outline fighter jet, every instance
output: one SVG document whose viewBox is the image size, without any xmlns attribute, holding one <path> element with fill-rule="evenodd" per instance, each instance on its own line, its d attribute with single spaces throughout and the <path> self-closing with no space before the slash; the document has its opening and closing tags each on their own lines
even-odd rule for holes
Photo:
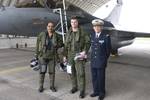
<svg viewBox="0 0 150 100">
<path fill-rule="evenodd" d="M 45 4 L 37 1 L 35 2 L 31 0 L 29 0 L 22 2 L 20 4 L 18 3 L 13 7 L 5 7 L 5 6 L 1 4 L 0 9 L 0 34 L 7 34 L 16 35 L 33 36 L 37 36 L 37 34 L 45 29 L 47 22 L 52 21 L 55 23 L 57 32 L 58 31 L 60 31 L 60 16 L 57 11 L 53 8 L 62 8 L 62 3 L 60 2 L 52 2 L 53 0 L 47 1 Z M 67 7 L 67 14 L 68 24 L 70 19 L 73 16 L 77 16 L 81 25 L 87 32 L 91 32 L 93 31 L 92 28 L 91 21 L 96 18 L 97 17 L 95 17 L 91 15 L 79 8 L 71 4 L 70 3 Z M 110 23 L 106 21 L 104 26 L 108 27 L 112 27 L 114 26 Z M 59 0 L 61 1 L 63 0 Z"/>
<path fill-rule="evenodd" d="M 55 11 L 54 9 L 59 8 L 63 8 L 62 0 L 22 0 L 22 3 L 19 4 L 17 1 L 14 6 L 10 7 L 7 7 L 2 4 L 4 3 L 1 3 L 0 8 L 0 33 L 3 34 L 10 34 L 15 36 L 19 35 L 24 36 L 37 36 L 38 34 L 39 33 L 44 30 L 47 24 L 47 22 L 52 21 L 55 23 L 56 27 L 56 31 L 61 31 L 60 18 L 60 16 L 56 9 Z M 114 13 L 119 9 L 114 9 L 107 19 L 104 20 L 104 29 L 111 35 L 112 47 L 112 54 L 117 54 L 119 48 L 133 43 L 135 37 L 140 36 L 149 36 L 150 34 L 148 34 L 133 32 L 118 30 L 116 30 L 114 26 L 111 22 L 105 20 L 113 20 L 114 18 L 113 19 Z M 67 2 L 66 3 L 67 19 L 69 24 L 70 17 L 73 16 L 77 16 L 79 20 L 80 24 L 87 32 L 92 33 L 93 31 L 91 23 L 92 20 L 98 18 L 96 17 L 95 17 L 78 7 L 74 5 Z M 117 1 L 118 5 L 120 2 Z M 66 26 L 69 27 L 69 26 L 70 25 Z"/>
</svg>

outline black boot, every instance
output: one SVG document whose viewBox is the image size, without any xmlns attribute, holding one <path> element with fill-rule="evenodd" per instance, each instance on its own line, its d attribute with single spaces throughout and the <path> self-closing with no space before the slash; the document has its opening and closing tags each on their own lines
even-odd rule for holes
<svg viewBox="0 0 150 100">
<path fill-rule="evenodd" d="M 89 96 L 91 97 L 95 97 L 100 95 L 99 94 L 93 93 Z"/>
<path fill-rule="evenodd" d="M 43 87 L 39 87 L 38 91 L 40 92 L 40 93 L 44 91 L 44 88 Z"/>
<path fill-rule="evenodd" d="M 104 100 L 105 96 L 99 96 L 98 100 Z"/>
<path fill-rule="evenodd" d="M 55 81 L 55 73 L 49 73 L 50 85 L 50 90 L 53 92 L 57 92 L 57 91 L 54 85 Z"/>
<path fill-rule="evenodd" d="M 57 92 L 56 88 L 53 86 L 51 86 L 50 89 L 52 92 Z"/>
<path fill-rule="evenodd" d="M 73 94 L 78 91 L 78 89 L 74 87 L 74 88 L 71 89 L 70 92 L 71 93 Z"/>
<path fill-rule="evenodd" d="M 44 90 L 43 86 L 44 82 L 45 74 L 40 74 L 39 87 L 38 91 L 41 92 L 45 91 Z"/>
<path fill-rule="evenodd" d="M 83 91 L 81 91 L 79 97 L 80 98 L 84 98 L 85 96 L 85 92 Z"/>
</svg>

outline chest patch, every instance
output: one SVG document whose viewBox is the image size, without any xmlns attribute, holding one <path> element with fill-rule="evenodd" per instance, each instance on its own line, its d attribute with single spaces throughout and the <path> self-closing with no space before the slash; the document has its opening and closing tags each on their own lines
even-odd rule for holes
<svg viewBox="0 0 150 100">
<path fill-rule="evenodd" d="M 99 40 L 98 42 L 101 44 L 105 43 L 104 42 L 104 40 Z"/>
</svg>

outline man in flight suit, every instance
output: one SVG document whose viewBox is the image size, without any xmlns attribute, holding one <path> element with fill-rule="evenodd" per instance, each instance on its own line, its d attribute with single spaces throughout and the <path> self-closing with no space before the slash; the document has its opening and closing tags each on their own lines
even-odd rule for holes
<svg viewBox="0 0 150 100">
<path fill-rule="evenodd" d="M 98 100 L 103 100 L 105 96 L 105 73 L 106 69 L 105 71 L 107 65 L 107 61 L 110 55 L 111 46 L 110 37 L 104 30 L 102 30 L 104 23 L 103 21 L 99 19 L 96 19 L 92 21 L 93 27 L 93 28 L 95 32 L 91 34 L 91 69 L 92 77 L 93 89 L 93 93 L 89 96 L 94 97 L 99 96 Z"/>
<path fill-rule="evenodd" d="M 86 60 L 85 59 L 81 60 L 74 60 L 75 57 L 77 53 L 81 53 L 79 54 L 83 55 L 87 54 L 88 51 L 90 46 L 90 41 L 89 34 L 85 32 L 84 31 L 79 25 L 77 17 L 72 17 L 71 20 L 71 27 L 67 35 L 66 34 L 65 50 L 65 55 L 67 56 L 69 64 L 73 67 L 71 67 L 72 71 L 71 77 L 72 81 L 72 88 L 70 92 L 73 93 L 77 92 L 78 88 L 80 90 L 80 94 L 79 96 L 80 98 L 84 98 L 85 96 L 85 81 L 86 83 L 85 78 L 85 64 Z"/>
<path fill-rule="evenodd" d="M 47 71 L 47 67 L 48 69 L 50 81 L 50 89 L 54 92 L 56 92 L 57 91 L 54 85 L 55 79 L 55 64 L 58 56 L 57 53 L 57 49 L 63 46 L 63 43 L 61 35 L 57 34 L 54 30 L 54 24 L 51 22 L 50 21 L 47 25 L 47 31 L 43 32 L 41 32 L 37 38 L 36 49 L 36 56 L 39 60 L 40 66 L 40 75 L 39 88 L 39 92 L 43 92 L 44 88 L 43 87 L 45 75 Z"/>
</svg>

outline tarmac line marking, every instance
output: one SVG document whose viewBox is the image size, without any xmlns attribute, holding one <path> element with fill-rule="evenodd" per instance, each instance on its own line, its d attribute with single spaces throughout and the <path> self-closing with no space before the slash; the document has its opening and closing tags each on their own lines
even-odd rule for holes
<svg viewBox="0 0 150 100">
<path fill-rule="evenodd" d="M 22 78 L 18 78 L 16 79 L 18 83 L 20 83 L 32 80 L 32 81 L 37 79 L 34 79 L 38 76 L 36 75 L 31 76 L 33 77 L 30 77 L 26 78 L 28 77 Z"/>
<path fill-rule="evenodd" d="M 29 66 L 25 66 L 23 67 L 19 67 L 13 68 L 8 70 L 0 71 L 0 75 L 7 75 L 11 74 L 25 71 L 31 68 L 27 67 Z M 19 78 L 12 80 L 15 82 L 19 83 L 33 79 L 37 76 L 35 74 L 34 76 L 29 78 L 30 77 L 26 78 Z M 15 77 L 14 76 L 14 78 L 15 78 Z"/>
<path fill-rule="evenodd" d="M 20 72 L 26 70 L 30 69 L 29 68 L 28 66 L 23 66 L 25 67 L 18 67 L 6 70 L 0 71 L 0 75 L 10 74 L 13 73 Z"/>
</svg>

